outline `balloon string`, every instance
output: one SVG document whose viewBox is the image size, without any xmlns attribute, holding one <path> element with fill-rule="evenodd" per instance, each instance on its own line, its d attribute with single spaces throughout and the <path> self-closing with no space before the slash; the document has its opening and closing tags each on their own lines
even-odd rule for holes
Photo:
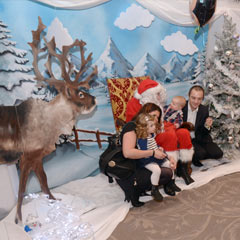
<svg viewBox="0 0 240 240">
<path fill-rule="evenodd" d="M 203 48 L 205 45 L 205 41 L 204 36 L 205 34 L 203 30 L 203 36 L 202 40 L 203 42 Z"/>
<path fill-rule="evenodd" d="M 203 34 L 202 32 L 202 43 L 204 47 L 205 45 L 205 38 L 204 40 L 205 35 L 204 37 L 205 34 L 203 30 L 200 26 L 199 26 L 195 28 L 194 32 L 195 34 L 199 34 L 199 30 L 200 32 L 202 29 Z"/>
</svg>

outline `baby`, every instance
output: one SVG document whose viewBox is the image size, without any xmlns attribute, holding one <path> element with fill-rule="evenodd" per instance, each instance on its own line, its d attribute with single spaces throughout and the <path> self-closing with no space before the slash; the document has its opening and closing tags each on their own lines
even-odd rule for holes
<svg viewBox="0 0 240 240">
<path fill-rule="evenodd" d="M 164 126 L 167 127 L 174 125 L 177 130 L 182 124 L 183 122 L 183 114 L 182 110 L 183 108 L 186 104 L 186 100 L 184 97 L 180 96 L 175 96 L 174 98 L 173 96 L 171 103 L 168 105 L 164 106 Z M 166 124 L 167 123 L 169 124 Z"/>
</svg>

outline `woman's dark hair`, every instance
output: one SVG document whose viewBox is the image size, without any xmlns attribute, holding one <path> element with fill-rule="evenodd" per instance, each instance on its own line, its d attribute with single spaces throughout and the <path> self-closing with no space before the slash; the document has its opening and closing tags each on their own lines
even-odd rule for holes
<svg viewBox="0 0 240 240">
<path fill-rule="evenodd" d="M 153 103 L 148 103 L 144 104 L 137 114 L 133 117 L 133 121 L 135 121 L 136 117 L 141 113 L 150 113 L 154 111 L 158 111 L 160 113 L 159 116 L 158 122 L 160 123 L 161 121 L 162 112 L 161 108 L 157 105 Z"/>
</svg>

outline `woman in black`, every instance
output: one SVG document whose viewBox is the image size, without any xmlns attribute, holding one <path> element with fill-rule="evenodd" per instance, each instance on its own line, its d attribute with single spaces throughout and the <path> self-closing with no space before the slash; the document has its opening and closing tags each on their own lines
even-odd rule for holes
<svg viewBox="0 0 240 240">
<path fill-rule="evenodd" d="M 117 182 L 123 190 L 126 196 L 126 200 L 131 202 L 134 207 L 141 207 L 144 203 L 139 201 L 139 197 L 145 194 L 145 192 L 151 190 L 152 185 L 150 180 L 151 172 L 145 168 L 137 168 L 136 173 L 132 176 L 127 179 L 121 180 L 117 180 Z M 122 150 L 125 157 L 131 159 L 138 159 L 153 156 L 158 159 L 162 159 L 166 157 L 166 155 L 161 149 L 155 150 L 141 150 L 136 148 L 136 140 L 137 138 L 135 130 L 136 126 L 134 120 L 126 124 L 123 128 L 121 134 Z M 165 190 L 166 194 L 173 196 L 175 195 L 175 190 L 171 187 L 172 173 L 172 169 L 163 167 L 161 169 L 161 176 L 159 181 L 159 185 L 163 185 Z M 162 112 L 160 108 L 156 105 L 152 103 L 146 103 L 138 113 L 139 114 L 143 112 L 148 113 L 156 118 L 156 121 L 160 122 Z"/>
</svg>

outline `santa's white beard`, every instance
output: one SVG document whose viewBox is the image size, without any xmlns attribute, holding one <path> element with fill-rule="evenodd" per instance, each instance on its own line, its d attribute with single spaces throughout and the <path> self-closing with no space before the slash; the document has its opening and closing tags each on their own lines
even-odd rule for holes
<svg viewBox="0 0 240 240">
<path fill-rule="evenodd" d="M 164 105 L 164 103 L 158 100 L 156 96 L 154 94 L 150 95 L 151 94 L 147 94 L 147 96 L 144 96 L 144 94 L 142 94 L 142 98 L 140 100 L 140 104 L 143 105 L 147 103 L 153 103 L 160 107 L 162 109 Z"/>
</svg>

